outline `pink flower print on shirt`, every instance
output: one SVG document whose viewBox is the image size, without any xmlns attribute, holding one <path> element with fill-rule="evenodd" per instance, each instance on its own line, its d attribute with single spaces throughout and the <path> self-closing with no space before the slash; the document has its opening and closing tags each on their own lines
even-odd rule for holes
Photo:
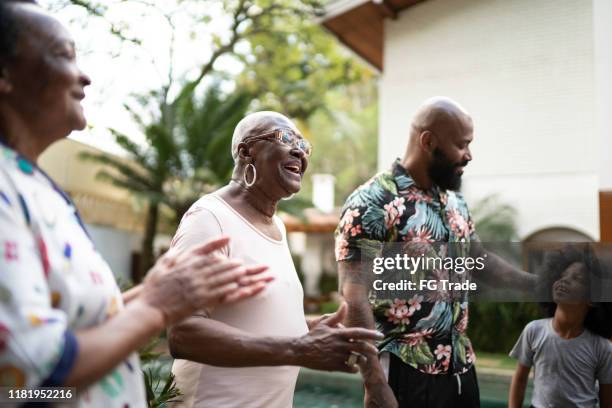
<svg viewBox="0 0 612 408">
<path fill-rule="evenodd" d="M 397 325 L 402 324 L 409 324 L 410 321 L 409 318 L 412 315 L 406 301 L 407 300 L 395 299 L 393 304 L 385 312 L 386 317 L 387 315 L 389 321 Z"/>
<path fill-rule="evenodd" d="M 448 212 L 448 219 L 451 229 L 454 234 L 460 238 L 467 237 L 470 232 L 470 227 L 468 223 L 461 213 L 455 207 Z"/>
<path fill-rule="evenodd" d="M 344 237 L 343 235 L 339 235 L 336 239 L 335 244 L 335 251 L 336 259 L 339 261 L 343 260 L 347 257 L 349 250 L 348 246 L 348 242 Z"/>
<path fill-rule="evenodd" d="M 440 203 L 444 206 L 446 206 L 448 203 L 448 193 L 443 191 L 439 194 Z"/>
<path fill-rule="evenodd" d="M 409 309 L 409 313 L 411 317 L 416 311 L 417 311 L 421 309 L 421 303 L 423 300 L 423 296 L 418 295 L 414 295 L 411 299 L 408 300 Z"/>
<path fill-rule="evenodd" d="M 354 237 L 362 233 L 362 229 L 361 225 L 358 225 L 350 229 L 350 233 L 351 237 Z"/>
<path fill-rule="evenodd" d="M 403 197 L 398 197 L 389 203 L 384 205 L 384 218 L 387 229 L 389 229 L 395 225 L 399 224 L 400 218 L 404 213 L 406 208 L 404 204 L 405 201 Z"/>
<path fill-rule="evenodd" d="M 450 345 L 446 345 L 438 344 L 436 350 L 434 350 L 434 354 L 436 355 L 437 360 L 445 359 L 449 359 L 451 355 L 451 351 L 452 349 Z"/>
<path fill-rule="evenodd" d="M 410 186 L 406 191 L 406 197 L 408 201 L 415 202 L 421 202 L 430 203 L 433 201 L 431 196 L 428 194 L 424 192 L 417 187 L 413 186 Z"/>
<path fill-rule="evenodd" d="M 463 333 L 467 330 L 468 322 L 468 309 L 465 309 L 462 314 L 459 321 L 456 326 L 458 332 Z"/>
<path fill-rule="evenodd" d="M 419 256 L 429 252 L 431 248 L 430 244 L 434 241 L 430 232 L 425 227 L 421 227 L 417 230 L 411 230 L 407 232 L 409 233 L 401 238 L 405 241 L 404 249 L 408 255 L 415 256 Z"/>
<path fill-rule="evenodd" d="M 423 368 L 424 372 L 427 374 L 437 374 L 441 373 L 441 370 L 435 365 L 437 364 L 432 364 L 428 365 L 424 365 Z"/>
<path fill-rule="evenodd" d="M 340 226 L 342 230 L 344 233 L 348 233 L 352 228 L 353 230 L 353 225 L 354 219 L 360 215 L 359 209 L 350 209 L 346 210 L 341 220 L 340 221 Z"/>
<path fill-rule="evenodd" d="M 433 239 L 430 231 L 428 231 L 425 227 L 421 226 L 418 230 L 409 230 L 408 235 L 403 238 L 405 241 L 413 243 L 432 243 Z"/>
<path fill-rule="evenodd" d="M 408 333 L 402 336 L 400 341 L 409 345 L 410 346 L 417 346 L 424 342 L 427 339 L 431 338 L 433 333 L 433 329 L 431 328 L 426 330 L 412 333 Z"/>
</svg>

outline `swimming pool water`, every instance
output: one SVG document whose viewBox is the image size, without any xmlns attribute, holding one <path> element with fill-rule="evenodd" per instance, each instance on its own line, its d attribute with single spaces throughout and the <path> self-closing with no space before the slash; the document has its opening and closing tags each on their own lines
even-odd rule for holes
<svg viewBox="0 0 612 408">
<path fill-rule="evenodd" d="M 363 408 L 363 388 L 360 375 L 324 372 L 302 369 L 298 378 L 294 399 L 294 408 Z M 510 381 L 509 376 L 489 375 L 478 373 L 478 377 L 481 396 L 481 408 L 500 408 L 507 407 L 507 398 Z M 531 395 L 531 388 L 529 386 L 525 400 L 526 408 Z"/>
</svg>

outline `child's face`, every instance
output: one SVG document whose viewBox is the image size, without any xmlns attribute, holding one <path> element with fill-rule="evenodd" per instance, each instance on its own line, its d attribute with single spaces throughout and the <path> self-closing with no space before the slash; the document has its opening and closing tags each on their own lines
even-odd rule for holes
<svg viewBox="0 0 612 408">
<path fill-rule="evenodd" d="M 558 280 L 554 282 L 552 290 L 553 299 L 555 303 L 589 303 L 588 295 L 589 291 L 588 284 L 588 272 L 583 263 L 575 262 L 562 272 L 561 276 Z"/>
</svg>

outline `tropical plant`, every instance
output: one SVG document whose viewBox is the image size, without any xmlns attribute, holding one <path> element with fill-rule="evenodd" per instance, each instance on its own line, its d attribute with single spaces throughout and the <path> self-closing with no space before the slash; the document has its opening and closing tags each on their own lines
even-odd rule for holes
<svg viewBox="0 0 612 408">
<path fill-rule="evenodd" d="M 101 170 L 98 176 L 144 199 L 149 204 L 142 249 L 143 264 L 139 276 L 134 277 L 135 282 L 139 281 L 152 264 L 153 254 L 153 240 L 156 234 L 161 205 L 170 209 L 172 219 L 177 223 L 191 204 L 202 195 L 215 189 L 228 181 L 233 165 L 230 150 L 233 128 L 245 114 L 251 99 L 249 94 L 238 92 L 228 95 L 223 94 L 217 84 L 213 84 L 206 91 L 203 97 L 199 99 L 192 94 L 177 107 L 177 124 L 170 133 L 161 123 L 146 124 L 135 108 L 126 105 L 134 120 L 141 125 L 147 144 L 143 146 L 132 141 L 129 136 L 111 128 L 116 141 L 128 154 L 130 162 L 104 153 L 82 153 L 81 157 L 107 165 L 108 169 Z"/>
<path fill-rule="evenodd" d="M 179 222 L 185 212 L 199 197 L 216 189 L 229 181 L 234 165 L 231 150 L 233 131 L 236 125 L 246 114 L 252 98 L 250 93 L 237 91 L 225 96 L 217 83 L 206 90 L 203 98 L 192 97 L 185 99 L 178 109 L 178 123 L 177 128 L 179 159 L 180 166 L 173 173 L 164 187 L 164 203 L 173 211 L 175 224 Z"/>
<path fill-rule="evenodd" d="M 200 128 L 218 133 L 227 130 L 215 128 L 216 122 L 204 123 L 205 117 L 190 117 L 188 113 L 200 86 L 222 70 L 224 58 L 232 56 L 243 64 L 248 75 L 237 81 L 238 89 L 249 91 L 257 102 L 255 108 L 273 107 L 291 116 L 303 118 L 320 106 L 329 87 L 352 78 L 350 67 L 355 65 L 352 59 L 341 53 L 310 18 L 322 10 L 317 0 L 233 0 L 213 1 L 204 6 L 198 0 L 177 0 L 173 2 L 126 0 L 112 4 L 91 0 L 52 0 L 59 7 L 76 6 L 87 11 L 91 17 L 107 20 L 112 35 L 138 47 L 142 42 L 132 34 L 138 32 L 131 29 L 131 22 L 109 18 L 109 9 L 132 4 L 151 9 L 167 23 L 170 35 L 167 66 L 160 67 L 152 60 L 165 79 L 158 89 L 137 97 L 138 106 L 125 106 L 143 131 L 148 146 L 144 147 L 132 141 L 132 136 L 113 131 L 117 143 L 126 150 L 134 164 L 107 157 L 89 157 L 116 168 L 121 176 L 112 176 L 109 171 L 101 176 L 143 198 L 147 204 L 147 215 L 137 282 L 153 264 L 153 244 L 162 205 L 171 207 L 176 221 L 199 192 L 206 192 L 224 178 L 227 170 L 227 156 L 218 154 L 225 141 L 220 140 L 202 145 L 197 140 L 195 146 L 184 140 L 185 132 Z M 179 73 L 174 60 L 176 35 L 181 19 L 192 18 L 195 27 L 206 26 L 219 6 L 226 23 L 226 32 L 210 34 L 210 56 L 190 69 Z M 265 103 L 272 94 L 276 95 L 289 109 Z M 230 103 L 242 104 L 243 98 L 238 98 Z M 194 28 L 190 35 L 198 36 Z"/>
<path fill-rule="evenodd" d="M 154 351 L 160 345 L 160 339 L 156 338 L 139 350 L 139 355 L 142 367 L 147 403 L 149 408 L 159 408 L 164 407 L 171 402 L 178 402 L 182 393 L 177 387 L 174 374 L 170 370 L 171 360 L 161 353 Z"/>
</svg>

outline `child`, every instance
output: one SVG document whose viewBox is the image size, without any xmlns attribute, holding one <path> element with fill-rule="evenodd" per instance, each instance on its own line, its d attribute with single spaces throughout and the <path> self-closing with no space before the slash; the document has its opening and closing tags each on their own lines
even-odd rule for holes
<svg viewBox="0 0 612 408">
<path fill-rule="evenodd" d="M 553 317 L 529 322 L 509 355 L 519 360 L 511 384 L 509 398 L 509 408 L 521 408 L 531 367 L 535 366 L 534 390 L 531 403 L 534 408 L 552 407 L 556 408 L 573 407 L 597 407 L 598 400 L 601 408 L 612 408 L 612 344 L 609 340 L 612 335 L 612 316 L 609 311 L 610 304 L 591 303 L 591 287 L 598 287 L 596 283 L 590 281 L 593 277 L 601 275 L 596 259 L 587 246 L 586 250 L 571 248 L 559 252 L 547 260 L 546 268 L 547 276 L 552 285 L 548 285 L 548 291 L 554 302 L 549 304 L 548 315 Z"/>
</svg>

